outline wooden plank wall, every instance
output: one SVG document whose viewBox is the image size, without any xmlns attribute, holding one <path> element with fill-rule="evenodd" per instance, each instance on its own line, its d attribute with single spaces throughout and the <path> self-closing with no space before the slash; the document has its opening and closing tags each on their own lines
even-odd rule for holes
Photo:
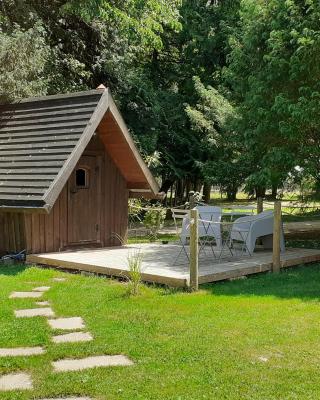
<svg viewBox="0 0 320 400">
<path fill-rule="evenodd" d="M 4 255 L 5 253 L 5 245 L 4 240 L 5 240 L 4 236 L 4 232 L 5 214 L 4 213 L 0 213 L 0 256 Z"/>
<path fill-rule="evenodd" d="M 118 168 L 115 164 L 106 150 L 103 142 L 100 138 L 101 135 L 95 135 L 88 145 L 85 154 L 89 154 L 96 153 L 102 155 L 102 190 L 101 194 L 102 198 L 101 233 L 102 246 L 116 246 L 120 244 L 119 240 L 114 238 L 115 233 L 121 237 L 125 242 L 127 237 L 128 221 L 128 204 L 129 192 L 127 188 L 127 182 Z"/>
<path fill-rule="evenodd" d="M 103 179 L 104 185 L 103 190 L 104 194 L 103 196 L 104 200 L 103 204 L 104 208 L 102 215 L 102 225 L 104 228 L 104 239 L 103 237 L 104 246 L 120 245 L 121 243 L 114 236 L 115 233 L 121 237 L 125 242 L 127 238 L 128 220 L 128 193 L 127 184 L 125 180 L 118 169 L 112 161 L 110 157 L 106 154 L 104 158 L 104 172 L 105 176 Z"/>
<path fill-rule="evenodd" d="M 1 255 L 12 252 L 19 252 L 26 249 L 26 240 L 25 223 L 24 214 L 20 213 L 14 213 L 4 212 L 0 214 L 0 253 Z"/>
<path fill-rule="evenodd" d="M 27 253 L 34 253 L 58 251 L 62 250 L 67 243 L 67 186 L 65 186 L 57 200 L 50 214 L 38 214 L 40 213 L 25 214 L 25 218 L 27 249 Z"/>
</svg>

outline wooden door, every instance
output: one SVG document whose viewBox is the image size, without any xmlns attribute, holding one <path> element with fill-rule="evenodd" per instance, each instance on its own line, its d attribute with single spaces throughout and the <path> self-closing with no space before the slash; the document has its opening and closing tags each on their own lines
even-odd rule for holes
<svg viewBox="0 0 320 400">
<path fill-rule="evenodd" d="M 93 156 L 82 156 L 78 164 L 68 182 L 68 245 L 80 244 L 101 243 L 100 225 L 101 221 L 101 167 L 100 169 L 101 159 L 99 156 Z"/>
</svg>

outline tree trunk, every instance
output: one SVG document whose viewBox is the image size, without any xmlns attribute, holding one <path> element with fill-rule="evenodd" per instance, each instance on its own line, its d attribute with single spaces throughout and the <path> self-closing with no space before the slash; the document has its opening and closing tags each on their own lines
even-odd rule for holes
<svg viewBox="0 0 320 400">
<path fill-rule="evenodd" d="M 238 187 L 236 186 L 232 186 L 231 184 L 231 186 L 227 188 L 227 200 L 230 201 L 234 201 L 236 200 L 236 196 L 238 191 Z"/>
<path fill-rule="evenodd" d="M 271 197 L 272 199 L 276 199 L 277 197 L 277 189 L 278 189 L 277 185 L 272 185 L 272 190 Z"/>
<path fill-rule="evenodd" d="M 175 204 L 181 204 L 183 200 L 183 193 L 184 189 L 182 180 L 178 180 L 176 183 L 175 201 Z"/>
<path fill-rule="evenodd" d="M 189 198 L 189 193 L 191 190 L 191 182 L 189 178 L 186 178 L 186 182 L 185 189 L 186 187 L 185 194 L 185 201 L 187 202 Z"/>
<path fill-rule="evenodd" d="M 206 182 L 204 182 L 203 187 L 203 198 L 204 202 L 208 204 L 210 201 L 211 189 L 212 185 L 210 183 Z"/>
<path fill-rule="evenodd" d="M 265 187 L 260 186 L 258 187 L 259 186 L 255 187 L 255 190 L 256 198 L 260 197 L 264 198 L 265 197 L 266 189 Z"/>
<path fill-rule="evenodd" d="M 233 190 L 228 190 L 227 193 L 227 200 L 230 201 L 235 201 L 236 199 L 236 197 L 237 191 Z"/>
<path fill-rule="evenodd" d="M 171 179 L 163 179 L 162 184 L 160 189 L 160 193 L 161 192 L 167 193 L 170 188 L 174 183 L 175 182 Z"/>
<path fill-rule="evenodd" d="M 320 177 L 316 177 L 314 185 L 314 188 L 313 188 L 315 192 L 316 198 L 319 198 L 320 196 Z"/>
</svg>

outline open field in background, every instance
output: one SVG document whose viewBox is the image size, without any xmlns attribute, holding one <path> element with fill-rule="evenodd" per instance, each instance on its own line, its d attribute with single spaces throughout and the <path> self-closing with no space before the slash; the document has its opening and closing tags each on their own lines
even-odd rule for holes
<svg viewBox="0 0 320 400">
<path fill-rule="evenodd" d="M 298 201 L 301 197 L 301 193 L 298 191 L 294 192 L 287 192 L 287 191 L 283 193 L 282 198 L 285 201 Z M 222 201 L 228 201 L 225 193 L 221 195 L 222 194 L 218 191 L 212 191 L 210 196 L 211 200 Z M 247 193 L 241 191 L 237 193 L 237 202 L 247 201 L 251 201 L 250 198 Z"/>
<path fill-rule="evenodd" d="M 242 399 L 261 400 L 309 400 L 317 399 L 320 382 L 318 361 L 320 356 L 319 327 L 319 297 L 320 265 L 284 270 L 278 277 L 271 274 L 255 276 L 246 279 L 205 286 L 198 293 L 190 294 L 182 291 L 144 285 L 141 294 L 133 298 L 127 297 L 126 284 L 103 278 L 66 274 L 57 271 L 13 266 L 0 268 L 0 322 L 1 328 L 0 347 L 41 345 L 46 347 L 47 354 L 28 358 L 0 358 L 0 374 L 20 370 L 30 370 L 35 382 L 35 389 L 29 392 L 1 393 L 0 400 L 21 400 L 57 397 L 74 394 L 89 395 L 98 400 L 107 399 L 174 400 L 215 399 L 238 400 Z M 16 290 L 28 290 L 41 284 L 53 286 L 45 295 L 58 316 L 81 315 L 95 340 L 89 343 L 55 345 L 51 343 L 49 328 L 44 318 L 14 319 L 13 309 L 33 306 L 33 299 L 8 300 L 10 292 Z M 102 368 L 80 372 L 53 374 L 50 361 L 66 357 L 79 357 L 102 353 L 109 354 L 126 354 L 135 362 L 133 367 Z M 53 284 L 51 278 L 65 275 L 68 281 Z"/>
<path fill-rule="evenodd" d="M 284 223 L 291 222 L 297 222 L 320 221 L 320 202 L 311 201 L 306 203 L 290 202 L 287 200 L 282 201 L 282 215 Z M 130 233 L 128 242 L 131 244 L 134 243 L 145 243 L 149 241 L 148 237 L 141 221 L 139 222 L 136 220 L 130 223 Z M 173 219 L 169 217 L 165 220 L 164 225 L 159 234 L 158 241 L 174 241 L 178 239 L 175 228 Z M 242 201 L 233 202 L 214 202 L 211 204 L 222 206 L 223 211 L 228 211 L 227 207 L 241 205 L 247 205 L 256 206 L 256 200 L 248 201 L 250 200 Z M 312 224 L 303 226 L 309 230 L 308 239 L 320 239 L 320 226 L 314 226 Z M 273 209 L 273 203 L 270 201 L 264 201 L 264 210 Z M 223 220 L 228 221 L 228 217 L 223 216 Z M 305 236 L 300 239 L 305 239 Z"/>
</svg>

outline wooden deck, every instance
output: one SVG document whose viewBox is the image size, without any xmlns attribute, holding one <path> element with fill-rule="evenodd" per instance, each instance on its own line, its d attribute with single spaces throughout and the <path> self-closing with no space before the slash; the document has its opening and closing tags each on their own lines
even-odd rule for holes
<svg viewBox="0 0 320 400">
<path fill-rule="evenodd" d="M 180 247 L 174 244 L 143 244 L 141 245 L 130 245 L 123 247 L 92 249 L 30 255 L 27 256 L 27 262 L 83 271 L 98 273 L 118 277 L 124 277 L 128 274 L 127 256 L 140 249 L 143 254 L 142 279 L 147 282 L 154 282 L 171 286 L 182 287 L 189 285 L 189 265 L 185 255 L 181 255 L 176 265 L 172 264 L 179 251 Z M 199 283 L 207 283 L 256 273 L 269 271 L 271 267 L 272 253 L 268 251 L 261 251 L 255 252 L 253 257 L 246 256 L 238 257 L 225 257 L 219 261 L 214 259 L 211 252 L 207 249 L 205 254 L 201 253 L 199 261 Z M 320 250 L 308 249 L 287 249 L 281 257 L 281 267 L 287 267 L 320 261 Z"/>
</svg>

